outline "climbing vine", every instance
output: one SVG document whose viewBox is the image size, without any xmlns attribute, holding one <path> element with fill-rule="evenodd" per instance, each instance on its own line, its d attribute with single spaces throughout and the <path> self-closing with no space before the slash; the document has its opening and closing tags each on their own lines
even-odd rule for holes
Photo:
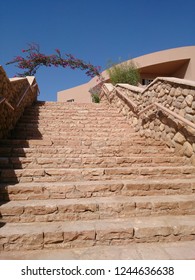
<svg viewBox="0 0 195 280">
<path fill-rule="evenodd" d="M 11 61 L 6 63 L 7 65 L 12 64 L 16 64 L 16 67 L 23 70 L 23 72 L 21 73 L 17 73 L 16 76 L 22 77 L 35 75 L 38 69 L 42 66 L 50 67 L 53 66 L 58 67 L 60 66 L 64 68 L 70 67 L 72 69 L 78 69 L 86 71 L 86 75 L 92 78 L 96 76 L 100 77 L 100 71 L 101 67 L 99 66 L 96 67 L 89 63 L 87 63 L 82 60 L 75 57 L 71 54 L 65 54 L 64 56 L 62 55 L 60 50 L 58 49 L 55 50 L 55 54 L 47 55 L 44 54 L 40 52 L 40 50 L 39 45 L 35 44 L 28 44 L 29 48 L 27 49 L 22 50 L 23 55 L 25 56 L 17 56 Z"/>
</svg>

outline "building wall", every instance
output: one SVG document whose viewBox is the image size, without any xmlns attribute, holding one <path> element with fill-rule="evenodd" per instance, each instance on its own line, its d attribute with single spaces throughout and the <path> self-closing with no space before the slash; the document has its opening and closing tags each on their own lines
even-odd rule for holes
<svg viewBox="0 0 195 280">
<path fill-rule="evenodd" d="M 57 95 L 57 101 L 60 102 L 69 102 L 86 103 L 90 103 L 92 102 L 91 97 L 91 95 L 88 90 L 89 90 L 89 88 L 88 83 L 73 88 L 58 92 Z"/>
<path fill-rule="evenodd" d="M 195 46 L 191 46 L 187 47 L 184 47 L 166 50 L 145 55 L 132 59 L 137 66 L 140 71 L 141 75 L 141 79 L 154 79 L 157 77 L 173 77 L 186 79 L 190 80 L 195 81 Z M 91 102 L 91 98 L 90 96 L 89 89 L 94 87 L 97 83 L 97 76 L 85 84 L 72 88 L 62 91 L 58 92 L 57 100 L 61 102 L 65 102 L 69 99 L 73 99 L 77 102 Z M 109 77 L 106 70 L 101 73 L 107 82 L 108 81 Z"/>
</svg>

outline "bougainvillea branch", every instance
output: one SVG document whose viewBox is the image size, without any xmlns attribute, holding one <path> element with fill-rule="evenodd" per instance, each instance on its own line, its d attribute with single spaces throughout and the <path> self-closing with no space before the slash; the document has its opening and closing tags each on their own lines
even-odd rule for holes
<svg viewBox="0 0 195 280">
<path fill-rule="evenodd" d="M 25 57 L 19 56 L 16 57 L 11 61 L 5 64 L 16 64 L 16 68 L 17 67 L 24 70 L 24 72 L 22 73 L 17 73 L 17 76 L 22 77 L 35 75 L 40 66 L 44 66 L 49 67 L 53 66 L 58 67 L 60 66 L 64 68 L 70 67 L 72 69 L 78 69 L 86 71 L 86 73 L 89 77 L 93 77 L 97 76 L 100 77 L 100 71 L 101 67 L 99 66 L 96 67 L 89 63 L 87 63 L 80 59 L 76 58 L 72 55 L 71 54 L 67 54 L 63 57 L 59 49 L 55 49 L 55 54 L 50 55 L 46 55 L 41 53 L 38 45 L 36 44 L 29 44 L 29 48 L 21 51 L 25 54 Z"/>
</svg>

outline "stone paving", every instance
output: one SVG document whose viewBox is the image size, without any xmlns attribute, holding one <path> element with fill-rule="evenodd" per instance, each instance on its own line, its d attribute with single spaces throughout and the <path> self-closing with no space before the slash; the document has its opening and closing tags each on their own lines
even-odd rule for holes
<svg viewBox="0 0 195 280">
<path fill-rule="evenodd" d="M 140 243 L 122 246 L 101 246 L 80 248 L 68 249 L 38 250 L 24 251 L 0 252 L 0 260 L 195 260 L 195 241 L 187 241 L 185 242 L 156 243 L 143 243 L 145 244 Z"/>
</svg>

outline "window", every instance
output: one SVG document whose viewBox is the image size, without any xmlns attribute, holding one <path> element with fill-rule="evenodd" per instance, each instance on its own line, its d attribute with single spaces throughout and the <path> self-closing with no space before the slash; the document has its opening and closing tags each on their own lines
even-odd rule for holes
<svg viewBox="0 0 195 280">
<path fill-rule="evenodd" d="M 153 80 L 154 79 L 142 79 L 142 85 L 149 85 Z"/>
<path fill-rule="evenodd" d="M 66 101 L 68 102 L 74 102 L 74 99 L 70 99 L 68 100 Z"/>
</svg>

